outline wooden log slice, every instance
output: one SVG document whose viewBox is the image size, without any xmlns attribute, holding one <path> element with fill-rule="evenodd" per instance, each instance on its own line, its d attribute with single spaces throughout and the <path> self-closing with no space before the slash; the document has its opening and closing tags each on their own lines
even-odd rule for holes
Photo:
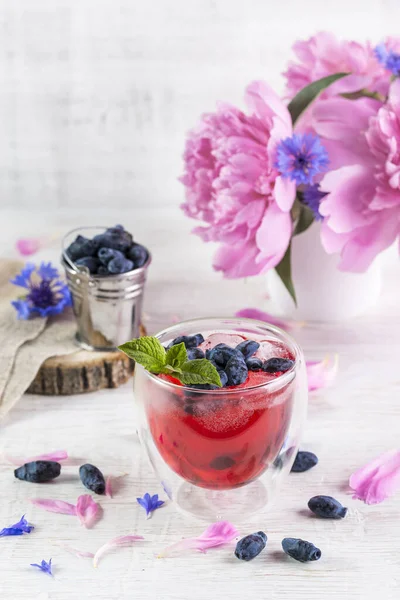
<svg viewBox="0 0 400 600">
<path fill-rule="evenodd" d="M 106 388 L 115 388 L 127 382 L 133 373 L 134 364 L 123 352 L 93 352 L 82 350 L 75 353 L 49 358 L 43 363 L 37 375 L 27 390 L 28 393 L 50 395 L 66 395 L 90 392 Z"/>
<path fill-rule="evenodd" d="M 35 378 L 27 390 L 28 393 L 47 395 L 66 395 L 77 394 L 95 391 L 106 388 L 115 388 L 127 382 L 134 372 L 134 363 L 123 353 L 118 351 L 106 352 L 79 350 L 71 354 L 58 356 L 48 358 L 41 366 Z M 140 329 L 140 335 L 146 335 L 145 329 L 141 324 Z"/>
</svg>

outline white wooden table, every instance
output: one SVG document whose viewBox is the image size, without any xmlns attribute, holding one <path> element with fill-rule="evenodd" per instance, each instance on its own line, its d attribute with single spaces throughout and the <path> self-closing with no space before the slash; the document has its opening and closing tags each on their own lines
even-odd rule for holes
<svg viewBox="0 0 400 600">
<path fill-rule="evenodd" d="M 385 450 L 399 446 L 400 390 L 399 368 L 400 338 L 398 266 L 389 260 L 381 302 L 372 314 L 348 323 L 323 326 L 309 325 L 295 333 L 308 358 L 319 358 L 327 352 L 340 353 L 340 371 L 334 387 L 310 398 L 309 416 L 302 447 L 316 452 L 321 463 L 309 473 L 290 476 L 275 507 L 239 528 L 242 535 L 261 529 L 269 535 L 267 551 L 251 563 L 239 563 L 230 547 L 168 559 L 157 559 L 156 554 L 171 542 L 200 533 L 204 525 L 184 519 L 170 504 L 160 510 L 148 522 L 134 498 L 147 492 L 163 494 L 144 457 L 134 434 L 132 383 L 117 390 L 70 397 L 25 396 L 0 426 L 0 452 L 27 456 L 58 449 L 66 449 L 76 464 L 63 468 L 64 476 L 53 484 L 42 487 L 14 480 L 12 469 L 2 458 L 0 465 L 0 528 L 17 521 L 24 512 L 36 530 L 29 536 L 0 538 L 0 596 L 5 600 L 85 600 L 149 599 L 176 600 L 230 599 L 307 600 L 360 598 L 387 600 L 400 598 L 400 495 L 372 508 L 351 499 L 346 484 L 352 471 Z M 13 241 L 21 234 L 41 233 L 46 229 L 64 231 L 75 225 L 122 222 L 139 235 L 141 241 L 151 247 L 154 257 L 146 298 L 147 325 L 152 332 L 176 319 L 222 314 L 230 315 L 244 306 L 266 307 L 264 281 L 225 281 L 210 268 L 211 249 L 189 234 L 191 224 L 176 211 L 85 214 L 31 215 L 3 210 L 0 254 L 14 256 Z M 90 460 L 106 473 L 129 472 L 123 487 L 113 499 L 99 498 L 105 515 L 92 530 L 84 530 L 73 517 L 42 512 L 27 501 L 33 497 L 52 497 L 74 502 L 83 491 L 76 474 L 78 465 Z M 133 532 L 144 536 L 146 542 L 108 554 L 95 571 L 89 559 L 81 559 L 52 544 L 56 539 L 87 551 L 95 551 L 101 544 L 118 535 Z M 340 522 L 311 519 L 305 511 L 308 499 L 316 494 L 332 494 L 349 507 L 348 517 Z M 322 548 L 322 560 L 305 566 L 283 556 L 279 543 L 286 536 L 302 537 Z M 31 568 L 28 564 L 53 557 L 54 580 Z M 55 248 L 41 255 L 57 259 Z"/>
</svg>

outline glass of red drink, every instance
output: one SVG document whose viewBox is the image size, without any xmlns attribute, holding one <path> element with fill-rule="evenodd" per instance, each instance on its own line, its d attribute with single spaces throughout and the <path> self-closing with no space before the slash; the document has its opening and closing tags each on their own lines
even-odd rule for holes
<svg viewBox="0 0 400 600">
<path fill-rule="evenodd" d="M 202 333 L 205 339 L 199 348 L 205 351 L 222 342 L 232 347 L 245 340 L 254 340 L 261 344 L 255 356 L 265 360 L 276 357 L 293 361 L 291 368 L 284 372 L 249 371 L 247 379 L 239 385 L 213 389 L 196 389 L 185 386 L 171 376 L 151 374 L 136 364 L 134 390 L 136 406 L 138 410 L 138 433 L 149 459 L 167 494 L 182 511 L 207 520 L 214 518 L 244 518 L 264 507 L 272 501 L 282 481 L 290 469 L 296 455 L 307 406 L 307 386 L 303 353 L 296 342 L 282 330 L 259 321 L 237 318 L 208 318 L 181 323 L 159 333 L 156 337 L 166 346 L 177 336 Z"/>
</svg>

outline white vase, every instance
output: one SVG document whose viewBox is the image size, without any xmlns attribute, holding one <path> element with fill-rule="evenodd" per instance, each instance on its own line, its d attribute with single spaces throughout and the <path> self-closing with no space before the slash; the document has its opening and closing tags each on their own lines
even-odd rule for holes
<svg viewBox="0 0 400 600">
<path fill-rule="evenodd" d="M 381 283 L 381 263 L 377 259 L 366 273 L 352 273 L 340 271 L 337 267 L 339 260 L 339 255 L 328 255 L 322 247 L 320 239 L 320 227 L 319 223 L 313 223 L 310 228 L 292 239 L 292 276 L 297 298 L 297 308 L 274 269 L 268 273 L 268 290 L 274 310 L 285 316 L 301 320 L 324 321 L 335 321 L 347 319 L 363 314 L 375 305 L 380 295 Z"/>
</svg>

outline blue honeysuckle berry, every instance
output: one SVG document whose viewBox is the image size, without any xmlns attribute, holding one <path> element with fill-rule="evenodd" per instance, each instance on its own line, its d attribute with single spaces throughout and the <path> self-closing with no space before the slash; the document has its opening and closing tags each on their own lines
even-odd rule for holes
<svg viewBox="0 0 400 600">
<path fill-rule="evenodd" d="M 275 357 L 269 359 L 265 362 L 263 364 L 262 368 L 264 372 L 270 373 L 285 372 L 289 370 L 294 365 L 294 361 L 289 359 Z"/>
<path fill-rule="evenodd" d="M 95 466 L 90 464 L 83 464 L 79 470 L 79 474 L 81 481 L 86 488 L 100 495 L 104 494 L 105 490 L 105 479 L 103 475 L 99 469 Z"/>
<path fill-rule="evenodd" d="M 260 371 L 262 368 L 263 363 L 262 363 L 261 359 L 254 357 L 252 357 L 248 359 L 247 358 L 246 363 L 248 370 L 253 371 Z"/>
<path fill-rule="evenodd" d="M 132 237 L 130 233 L 113 228 L 109 228 L 104 233 L 97 235 L 92 239 L 97 248 L 103 247 L 107 247 L 115 249 L 120 251 L 124 253 L 128 251 L 132 244 Z"/>
<path fill-rule="evenodd" d="M 80 258 L 75 261 L 75 264 L 79 266 L 83 266 L 87 268 L 91 274 L 97 273 L 97 270 L 100 264 L 99 260 L 95 257 L 89 256 L 88 257 L 84 257 Z"/>
<path fill-rule="evenodd" d="M 212 361 L 220 368 L 224 368 L 231 357 L 236 355 L 243 359 L 242 353 L 235 348 L 233 348 L 223 343 L 219 343 L 213 348 L 206 351 L 206 358 Z"/>
<path fill-rule="evenodd" d="M 204 359 L 205 357 L 204 352 L 199 348 L 190 348 L 187 350 L 188 360 L 200 359 Z"/>
<path fill-rule="evenodd" d="M 236 345 L 236 350 L 240 351 L 243 355 L 246 360 L 253 356 L 257 351 L 259 349 L 260 345 L 258 342 L 250 340 L 246 340 Z"/>
<path fill-rule="evenodd" d="M 182 343 L 184 343 L 186 349 L 190 349 L 195 348 L 204 342 L 204 338 L 202 334 L 199 333 L 192 336 L 179 336 L 174 339 L 173 340 L 169 346 L 169 347 Z"/>
<path fill-rule="evenodd" d="M 309 500 L 308 505 L 309 509 L 317 516 L 321 518 L 332 519 L 341 519 L 345 517 L 348 509 L 342 506 L 342 504 L 331 496 L 318 495 L 313 497 Z"/>
<path fill-rule="evenodd" d="M 109 272 L 106 266 L 104 265 L 100 265 L 97 270 L 97 275 L 109 275 Z"/>
<path fill-rule="evenodd" d="M 125 273 L 131 271 L 134 267 L 133 263 L 129 260 L 124 257 L 121 258 L 117 257 L 112 259 L 111 259 L 107 265 L 108 272 L 111 274 L 118 274 Z"/>
<path fill-rule="evenodd" d="M 236 463 L 236 461 L 230 456 L 227 455 L 223 456 L 218 456 L 213 459 L 210 463 L 210 467 L 213 469 L 218 470 L 225 470 L 233 467 Z"/>
<path fill-rule="evenodd" d="M 296 560 L 300 562 L 306 562 L 319 560 L 321 557 L 321 550 L 315 546 L 310 542 L 301 539 L 295 538 L 284 538 L 282 541 L 282 547 L 284 552 Z"/>
<path fill-rule="evenodd" d="M 225 387 L 228 383 L 228 376 L 226 372 L 222 370 L 218 369 L 217 370 L 219 374 L 222 386 L 223 387 Z"/>
<path fill-rule="evenodd" d="M 233 355 L 229 360 L 225 367 L 225 371 L 228 377 L 228 385 L 231 386 L 239 385 L 245 382 L 248 376 L 248 369 L 244 360 L 244 356 Z"/>
<path fill-rule="evenodd" d="M 74 241 L 70 244 L 66 251 L 67 254 L 72 261 L 75 261 L 81 258 L 91 256 L 95 256 L 97 250 L 97 246 L 95 242 L 83 236 L 78 235 Z"/>
<path fill-rule="evenodd" d="M 98 249 L 97 255 L 100 261 L 103 265 L 107 265 L 113 258 L 117 258 L 117 257 L 121 259 L 125 258 L 125 255 L 121 252 L 112 248 L 104 247 L 102 247 Z"/>
<path fill-rule="evenodd" d="M 58 462 L 52 461 L 37 460 L 25 464 L 14 470 L 14 476 L 18 479 L 35 483 L 42 483 L 53 480 L 59 476 L 61 472 L 61 466 Z"/>
<path fill-rule="evenodd" d="M 237 558 L 241 560 L 248 561 L 252 560 L 262 552 L 266 545 L 267 541 L 267 537 L 265 533 L 261 531 L 249 535 L 243 538 L 237 543 L 236 548 L 234 553 Z"/>
<path fill-rule="evenodd" d="M 146 262 L 148 258 L 148 252 L 144 247 L 139 244 L 134 243 L 131 247 L 127 252 L 127 257 L 135 264 L 135 268 L 139 268 L 143 266 Z"/>
<path fill-rule="evenodd" d="M 318 461 L 317 457 L 314 453 L 306 451 L 298 451 L 295 460 L 291 469 L 291 472 L 303 472 L 307 471 L 317 465 Z"/>
</svg>

